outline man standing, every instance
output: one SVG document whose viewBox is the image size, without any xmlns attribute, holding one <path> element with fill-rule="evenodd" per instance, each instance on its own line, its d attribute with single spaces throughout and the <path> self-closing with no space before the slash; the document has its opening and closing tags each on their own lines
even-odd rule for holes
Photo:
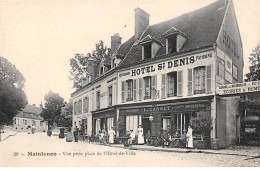
<svg viewBox="0 0 260 170">
<path fill-rule="evenodd" d="M 79 130 L 77 126 L 76 126 L 74 130 L 74 136 L 75 142 L 78 142 L 78 138 Z"/>
<path fill-rule="evenodd" d="M 128 140 L 128 144 L 131 145 L 132 145 L 133 140 L 135 140 L 135 134 L 132 129 L 131 131 L 130 129 L 130 138 Z"/>
</svg>

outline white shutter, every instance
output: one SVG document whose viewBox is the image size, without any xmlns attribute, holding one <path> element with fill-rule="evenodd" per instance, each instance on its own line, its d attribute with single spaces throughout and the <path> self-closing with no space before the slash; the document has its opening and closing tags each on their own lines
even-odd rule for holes
<svg viewBox="0 0 260 170">
<path fill-rule="evenodd" d="M 183 89 L 182 91 L 183 82 L 182 84 L 183 78 L 183 71 L 178 71 L 177 76 L 177 96 L 182 96 L 183 95 L 182 93 Z"/>
<path fill-rule="evenodd" d="M 166 74 L 162 74 L 161 78 L 162 76 L 161 87 L 161 94 L 162 98 L 166 98 Z"/>
<path fill-rule="evenodd" d="M 152 93 L 152 97 L 151 95 L 152 99 L 155 99 L 156 98 L 157 86 L 157 75 L 153 76 L 151 78 L 152 86 L 151 84 L 152 90 L 151 88 L 152 92 L 151 90 Z"/>
<path fill-rule="evenodd" d="M 207 93 L 211 93 L 212 91 L 212 86 L 211 88 L 212 84 L 211 82 L 212 80 L 212 66 L 210 65 L 206 67 L 206 84 L 207 82 L 206 91 Z"/>
<path fill-rule="evenodd" d="M 127 90 L 125 88 L 125 83 L 127 82 L 123 81 L 122 80 L 121 91 L 121 99 L 123 104 L 125 101 L 125 94 Z"/>
<path fill-rule="evenodd" d="M 143 78 L 139 78 L 139 100 L 141 101 L 143 98 L 143 90 L 144 92 L 143 87 Z"/>
<path fill-rule="evenodd" d="M 192 69 L 188 69 L 188 95 L 192 95 L 193 93 L 193 87 L 192 89 L 193 85 L 193 79 L 192 81 L 193 77 L 192 75 L 193 73 Z"/>
<path fill-rule="evenodd" d="M 134 79 L 133 82 L 133 101 L 137 101 L 137 79 Z"/>
</svg>

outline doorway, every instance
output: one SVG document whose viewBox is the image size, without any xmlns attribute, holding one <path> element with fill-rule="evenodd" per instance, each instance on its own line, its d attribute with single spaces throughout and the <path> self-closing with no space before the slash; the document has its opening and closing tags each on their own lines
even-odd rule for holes
<svg viewBox="0 0 260 170">
<path fill-rule="evenodd" d="M 142 121 L 143 127 L 144 137 L 148 131 L 149 129 L 151 132 L 151 122 L 148 117 L 146 118 L 147 117 L 143 117 Z"/>
</svg>

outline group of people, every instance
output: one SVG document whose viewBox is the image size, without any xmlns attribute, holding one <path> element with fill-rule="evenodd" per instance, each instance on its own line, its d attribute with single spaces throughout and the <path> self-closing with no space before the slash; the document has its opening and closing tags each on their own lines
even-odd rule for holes
<svg viewBox="0 0 260 170">
<path fill-rule="evenodd" d="M 35 126 L 30 127 L 32 126 L 28 126 L 27 129 L 28 134 L 34 134 L 36 130 Z"/>
<path fill-rule="evenodd" d="M 114 144 L 114 140 L 116 133 L 114 129 L 113 128 L 112 126 L 111 129 L 107 132 L 105 129 L 99 130 L 98 139 L 99 137 L 99 141 L 102 145 L 103 144 L 107 145 Z"/>
<path fill-rule="evenodd" d="M 184 129 L 182 136 L 179 130 L 176 130 L 175 134 L 172 135 L 171 132 L 169 125 L 166 130 L 161 130 L 157 135 L 154 141 L 154 145 L 157 146 L 161 146 L 161 144 L 164 148 L 164 146 L 173 147 L 184 147 L 193 148 L 193 137 L 192 132 L 193 130 L 190 125 L 188 128 L 187 134 L 185 130 Z M 148 146 L 149 145 L 151 145 L 153 141 L 152 141 L 150 136 L 149 138 L 150 133 L 149 131 L 147 134 L 148 137 L 146 138 Z M 186 145 L 183 145 L 184 144 Z"/>
</svg>

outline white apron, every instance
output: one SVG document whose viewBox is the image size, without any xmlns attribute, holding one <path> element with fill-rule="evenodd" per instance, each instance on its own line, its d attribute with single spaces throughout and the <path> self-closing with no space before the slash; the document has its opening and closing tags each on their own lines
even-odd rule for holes
<svg viewBox="0 0 260 170">
<path fill-rule="evenodd" d="M 144 139 L 143 132 L 143 128 L 138 128 L 138 144 L 144 144 Z"/>
<path fill-rule="evenodd" d="M 114 130 L 110 130 L 109 133 L 109 143 L 113 143 L 112 144 L 114 143 L 114 139 L 115 131 Z"/>
<path fill-rule="evenodd" d="M 187 143 L 188 141 L 187 147 L 189 148 L 193 148 L 193 141 L 192 130 L 193 129 L 189 128 L 187 134 Z"/>
</svg>

